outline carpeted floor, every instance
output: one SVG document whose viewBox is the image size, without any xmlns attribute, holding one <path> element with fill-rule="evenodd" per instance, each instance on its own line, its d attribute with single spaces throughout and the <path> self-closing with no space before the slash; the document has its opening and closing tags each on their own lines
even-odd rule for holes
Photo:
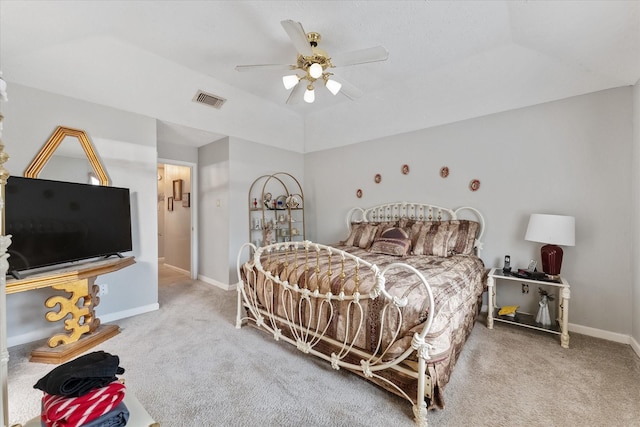
<svg viewBox="0 0 640 427">
<path fill-rule="evenodd" d="M 124 368 L 127 387 L 134 392 L 150 414 L 164 427 L 192 426 L 413 426 L 410 404 L 346 371 L 335 371 L 325 362 L 314 359 L 250 327 L 235 330 L 236 291 L 226 292 L 162 267 L 160 285 L 160 310 L 118 321 L 122 333 L 91 350 L 102 350 L 118 355 Z M 446 410 L 430 412 L 430 426 L 640 426 L 640 359 L 629 346 L 573 334 L 570 349 L 561 349 L 556 336 L 501 324 L 491 331 L 479 320 L 462 353 L 445 393 Z M 55 366 L 28 362 L 28 354 L 42 341 L 11 348 L 9 366 L 9 413 L 11 422 L 23 422 L 38 414 L 40 393 L 32 385 Z"/>
</svg>

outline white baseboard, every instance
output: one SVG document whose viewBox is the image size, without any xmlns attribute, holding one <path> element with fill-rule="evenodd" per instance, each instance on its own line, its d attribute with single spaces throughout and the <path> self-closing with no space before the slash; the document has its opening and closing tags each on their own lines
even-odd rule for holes
<svg viewBox="0 0 640 427">
<path fill-rule="evenodd" d="M 226 291 L 232 290 L 236 290 L 237 284 L 225 284 L 216 280 L 215 280 L 203 275 L 198 275 L 198 280 L 199 280 L 217 287 Z"/>
<path fill-rule="evenodd" d="M 569 323 L 569 332 L 573 332 L 593 337 L 600 338 L 611 341 L 626 344 L 630 344 L 631 337 L 628 335 L 613 332 L 594 328 L 575 324 Z"/>
<path fill-rule="evenodd" d="M 145 313 L 158 310 L 159 308 L 159 303 L 155 303 L 144 306 L 142 306 L 127 310 L 101 315 L 98 316 L 102 324 L 103 323 L 107 323 Z"/>
<path fill-rule="evenodd" d="M 190 271 L 188 270 L 183 269 L 179 267 L 164 263 L 163 264 L 164 266 L 170 269 L 184 273 L 188 275 L 190 275 Z"/>
<path fill-rule="evenodd" d="M 7 346 L 11 347 L 36 341 L 48 338 L 56 334 L 60 333 L 60 324 L 56 323 L 52 323 L 50 327 L 43 327 L 18 336 L 7 337 Z M 141 314 L 157 310 L 159 309 L 159 303 L 152 304 L 118 312 L 101 315 L 97 315 L 102 324 Z"/>
<path fill-rule="evenodd" d="M 638 356 L 639 358 L 640 356 L 640 344 L 633 338 L 635 337 L 630 336 L 630 344 L 632 348 Z"/>
<path fill-rule="evenodd" d="M 60 333 L 60 325 L 54 324 L 50 327 L 45 327 L 31 331 L 27 333 L 15 336 L 7 337 L 7 347 L 11 347 L 32 342 L 52 337 L 54 335 Z"/>
</svg>

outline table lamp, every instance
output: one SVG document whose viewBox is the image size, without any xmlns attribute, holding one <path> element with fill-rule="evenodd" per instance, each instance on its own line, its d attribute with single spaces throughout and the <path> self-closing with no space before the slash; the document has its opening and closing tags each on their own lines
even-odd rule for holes
<svg viewBox="0 0 640 427">
<path fill-rule="evenodd" d="M 536 242 L 545 243 L 541 250 L 541 257 L 543 272 L 552 279 L 558 279 L 560 275 L 563 253 L 563 249 L 557 245 L 570 246 L 575 246 L 575 218 L 570 216 L 543 214 L 531 214 L 525 236 L 525 240 Z"/>
</svg>

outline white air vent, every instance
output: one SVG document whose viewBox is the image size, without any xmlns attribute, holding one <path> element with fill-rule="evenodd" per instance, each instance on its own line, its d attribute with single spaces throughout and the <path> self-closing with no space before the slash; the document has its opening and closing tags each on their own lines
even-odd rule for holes
<svg viewBox="0 0 640 427">
<path fill-rule="evenodd" d="M 207 93 L 203 91 L 199 90 L 194 97 L 193 100 L 195 102 L 204 104 L 209 105 L 215 108 L 220 109 L 226 101 L 226 99 L 217 96 L 212 94 Z"/>
</svg>

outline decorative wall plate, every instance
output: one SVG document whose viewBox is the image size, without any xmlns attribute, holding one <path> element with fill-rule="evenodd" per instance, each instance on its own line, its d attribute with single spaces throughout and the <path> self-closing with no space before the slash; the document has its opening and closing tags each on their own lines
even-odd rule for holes
<svg viewBox="0 0 640 427">
<path fill-rule="evenodd" d="M 363 194 L 362 189 L 358 189 L 356 192 L 356 194 L 357 198 L 361 198 Z"/>
<path fill-rule="evenodd" d="M 380 183 L 381 181 L 381 176 L 380 174 L 376 174 L 374 178 L 374 180 L 376 183 Z"/>
<path fill-rule="evenodd" d="M 286 207 L 287 196 L 283 195 L 281 195 L 277 197 L 275 201 L 275 208 L 279 210 L 287 208 Z"/>
<path fill-rule="evenodd" d="M 480 187 L 480 182 L 478 179 L 474 179 L 470 182 L 469 187 L 471 191 L 477 191 Z"/>
<path fill-rule="evenodd" d="M 405 175 L 409 173 L 409 166 L 406 164 L 405 163 L 402 167 L 401 172 L 402 170 L 402 174 L 406 174 Z"/>
<path fill-rule="evenodd" d="M 440 176 L 443 178 L 445 178 L 449 176 L 449 168 L 447 166 L 443 166 L 440 170 Z"/>
</svg>

